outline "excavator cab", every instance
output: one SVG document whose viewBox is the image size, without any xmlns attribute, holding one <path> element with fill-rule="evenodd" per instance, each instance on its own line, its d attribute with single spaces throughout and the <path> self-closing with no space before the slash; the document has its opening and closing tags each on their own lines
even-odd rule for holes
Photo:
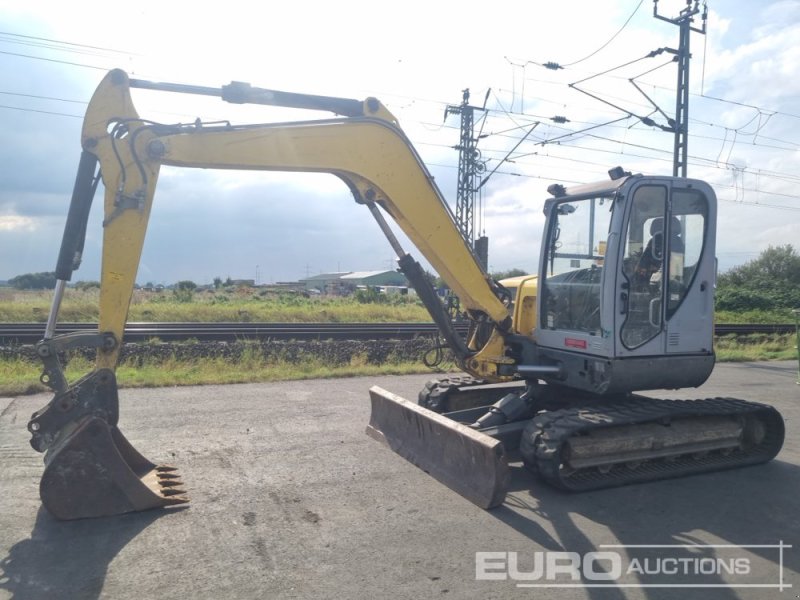
<svg viewBox="0 0 800 600">
<path fill-rule="evenodd" d="M 546 226 L 540 262 L 538 317 L 539 328 L 533 333 L 540 359 L 556 361 L 564 366 L 561 384 L 599 394 L 651 389 L 693 387 L 703 384 L 713 369 L 713 295 L 715 276 L 715 240 L 716 200 L 713 190 L 702 181 L 665 177 L 625 176 L 611 181 L 568 189 L 551 185 L 554 196 L 545 202 Z M 653 376 L 652 358 L 659 357 L 660 375 Z"/>
</svg>

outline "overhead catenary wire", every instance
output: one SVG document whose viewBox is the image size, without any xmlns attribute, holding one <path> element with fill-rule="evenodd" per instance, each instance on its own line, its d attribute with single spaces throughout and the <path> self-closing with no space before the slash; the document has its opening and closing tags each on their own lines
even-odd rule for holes
<svg viewBox="0 0 800 600">
<path fill-rule="evenodd" d="M 96 46 L 68 41 L 3 31 L 0 35 L 65 45 L 65 48 L 58 48 L 59 51 L 76 52 L 70 47 L 90 49 L 128 56 L 144 56 L 138 53 L 102 46 Z M 698 94 L 690 92 L 689 96 L 703 98 L 738 106 L 750 108 L 793 118 L 800 119 L 800 114 L 789 113 L 785 111 L 766 108 L 743 102 L 706 94 L 702 92 Z M 421 98 L 417 96 L 401 95 L 392 93 L 387 95 L 418 101 L 434 103 L 438 105 L 445 106 L 450 102 L 443 100 Z M 605 44 L 601 48 L 605 47 L 627 26 L 644 1 L 640 0 L 634 11 L 617 33 Z M 107 67 L 87 64 L 62 61 L 54 61 L 76 66 L 101 70 L 107 70 Z M 43 57 L 0 51 L 0 54 L 6 54 L 40 60 L 50 61 L 54 60 Z M 562 65 L 563 68 L 569 68 L 586 60 L 586 58 Z M 531 78 L 526 78 L 530 81 L 559 85 L 555 82 Z M 529 63 L 543 66 L 547 63 L 528 60 L 522 64 Z M 0 41 L 14 41 L 0 39 Z M 596 54 L 599 49 L 591 53 Z M 662 89 L 669 89 L 653 85 Z M 623 80 L 627 78 L 617 77 Z"/>
<path fill-rule="evenodd" d="M 111 48 L 78 43 L 68 41 L 16 33 L 5 31 L 0 31 L 0 41 L 9 42 L 22 43 L 12 39 L 1 39 L 2 37 L 13 38 L 19 38 L 19 40 L 26 40 L 32 42 L 42 42 L 76 48 L 94 50 L 112 53 L 133 56 L 138 54 L 130 52 Z M 63 49 L 68 50 L 68 48 Z"/>
<path fill-rule="evenodd" d="M 4 91 L 0 90 L 0 94 L 21 97 L 43 100 L 57 101 L 62 102 L 80 104 L 86 105 L 89 103 L 87 101 L 75 100 L 58 97 L 40 95 L 15 92 Z"/>
<path fill-rule="evenodd" d="M 695 97 L 699 96 L 711 101 L 723 102 L 760 111 L 747 123 L 737 128 L 728 128 L 710 123 L 704 123 L 711 127 L 722 127 L 727 131 L 739 131 L 738 139 L 746 135 L 758 137 L 759 142 L 753 142 L 743 139 L 727 140 L 721 137 L 693 135 L 701 139 L 716 140 L 725 144 L 754 146 L 781 151 L 789 151 L 794 150 L 800 145 L 795 142 L 762 135 L 762 132 L 773 116 L 785 116 L 795 118 L 800 118 L 800 116 L 782 111 L 768 109 L 751 104 L 703 94 L 691 94 Z M 783 173 L 776 171 L 755 170 L 747 168 L 739 168 L 739 172 L 746 174 L 759 174 L 766 178 L 773 178 L 791 181 L 793 176 L 788 173 Z M 30 112 L 35 112 L 73 118 L 82 118 L 78 115 L 75 115 L 31 108 L 0 105 L 0 108 Z M 40 60 L 47 60 L 75 66 L 85 67 L 102 70 L 106 68 L 88 64 L 74 63 L 67 61 L 58 61 L 44 57 L 30 56 L 29 58 Z M 554 144 L 557 140 L 553 138 L 536 140 L 532 133 L 528 143 L 537 143 Z M 41 96 L 40 99 L 57 101 L 81 103 L 85 102 L 63 98 Z M 566 132 L 564 141 L 559 142 L 564 145 L 571 145 L 566 139 L 578 139 L 578 132 Z M 531 124 L 519 123 L 506 131 L 527 129 Z M 792 148 L 764 144 L 760 141 L 775 141 L 778 144 L 792 145 Z M 414 98 L 420 101 L 442 104 L 446 103 L 437 100 L 418 98 Z M 740 131 L 758 120 L 754 131 Z M 98 46 L 94 48 L 101 51 L 124 52 Z M 9 94 L 27 97 L 37 97 L 32 94 L 28 95 L 15 92 Z M 614 140 L 615 143 L 633 147 L 630 142 L 626 143 L 619 140 Z M 694 157 L 694 160 L 707 161 L 714 160 L 704 157 Z M 42 41 L 62 43 L 58 40 L 51 40 L 42 37 Z M 656 152 L 663 152 L 659 149 L 650 147 L 647 151 Z M 482 127 L 488 127 L 488 116 L 482 123 Z M 2 53 L 25 57 L 25 55 L 0 51 Z M 608 127 L 621 127 L 609 121 Z M 719 168 L 733 168 L 729 165 L 721 164 Z M 500 135 L 500 132 L 491 132 L 487 135 Z M 506 111 L 507 116 L 514 115 L 513 111 Z M 518 136 L 506 136 L 512 139 L 518 140 Z M 78 47 L 89 45 L 73 44 Z M 594 124 L 590 127 L 599 126 L 603 124 Z M 701 122 L 695 118 L 691 122 Z M 591 136 L 601 140 L 601 136 Z M 587 149 L 587 151 L 599 151 L 595 149 Z M 499 111 L 493 109 L 495 114 L 499 114 Z M 575 121 L 576 125 L 582 123 Z M 526 117 L 532 118 L 531 114 Z M 557 127 L 555 124 L 550 127 Z"/>
<path fill-rule="evenodd" d="M 723 98 L 712 96 L 705 94 L 689 94 L 692 96 L 706 98 L 714 101 L 723 102 L 738 106 L 750 108 L 771 115 L 781 115 L 800 119 L 800 115 L 785 112 L 761 107 L 754 105 Z M 24 38 L 38 39 L 80 47 L 94 48 L 105 51 L 123 54 L 132 54 L 127 52 L 104 47 L 81 44 L 48 38 L 39 38 L 35 36 L 26 36 L 19 34 L 13 34 L 6 32 L 0 32 L 0 35 L 13 35 Z M 41 57 L 9 52 L 0 51 L 0 54 L 6 54 L 39 60 L 51 61 L 69 65 L 89 68 L 101 70 L 106 70 L 106 67 L 101 67 L 94 65 L 52 59 L 45 57 Z M 448 104 L 443 101 L 429 99 L 425 99 L 412 96 L 405 97 L 416 100 L 444 105 Z M 605 75 L 621 67 L 616 67 L 583 79 L 574 84 L 579 83 L 600 75 Z M 525 113 L 515 113 L 503 107 L 503 111 L 510 115 Z M 625 63 L 623 66 L 637 62 L 647 56 Z M 555 82 L 532 79 L 536 81 L 551 84 Z M 63 101 L 72 102 L 81 102 L 70 100 L 62 99 Z M 691 122 L 700 122 L 699 120 L 692 118 Z M 541 120 L 548 117 L 536 116 Z M 652 87 L 656 87 L 662 89 L 668 89 L 653 85 Z M 498 100 L 496 93 L 492 92 Z"/>
<path fill-rule="evenodd" d="M 705 94 L 701 94 L 700 96 L 714 101 L 723 102 L 727 102 L 734 105 L 752 108 L 758 110 L 768 110 L 766 109 L 761 109 L 753 105 L 749 105 L 741 102 L 733 101 L 723 98 L 709 96 Z M 775 114 L 779 114 L 795 118 L 800 118 L 799 116 L 783 111 L 775 111 Z M 75 66 L 81 66 L 98 69 L 104 69 L 101 67 L 97 67 L 92 65 L 79 64 Z M 430 102 L 435 102 L 439 104 L 446 104 L 445 102 L 434 100 L 424 100 Z M 520 125 L 515 128 L 521 129 L 527 128 L 527 125 Z M 526 176 L 518 173 L 509 173 L 509 175 L 520 176 Z M 650 148 L 651 151 L 656 151 L 660 152 L 660 149 Z M 783 139 L 780 143 L 788 143 L 793 144 L 793 142 L 787 142 Z M 42 60 L 49 60 L 45 58 L 31 57 Z M 75 115 L 69 115 L 63 114 L 63 116 L 78 117 Z M 696 157 L 700 160 L 709 160 L 701 157 Z M 8 107 L 17 110 L 21 110 L 17 107 Z M 761 136 L 762 139 L 770 139 L 764 136 Z M 68 64 L 72 64 L 65 61 L 59 61 Z M 24 109 L 26 110 L 35 111 L 35 109 Z M 781 176 L 788 176 L 788 174 L 781 174 Z M 572 65 L 577 64 L 578 61 L 572 63 Z M 745 143 L 747 142 L 736 142 L 735 143 Z M 590 149 L 593 151 L 598 151 L 595 149 Z M 697 96 L 697 94 L 692 94 L 693 96 Z M 50 113 L 54 115 L 58 113 Z M 616 141 L 618 144 L 622 142 Z M 46 111 L 38 111 L 41 112 L 48 112 Z M 486 120 L 482 123 L 485 124 Z M 569 142 L 563 142 L 566 144 Z"/>
<path fill-rule="evenodd" d="M 13 56 L 27 58 L 49 62 L 73 66 L 105 71 L 109 70 L 108 67 L 104 67 L 75 62 L 31 55 L 6 51 L 0 51 L 0 54 Z"/>
<path fill-rule="evenodd" d="M 610 39 L 601 46 L 586 56 L 580 59 L 564 65 L 558 65 L 562 68 L 567 68 L 583 62 L 591 58 L 600 52 L 613 42 L 622 32 L 626 28 L 642 6 L 644 0 L 640 0 L 634 10 L 616 33 L 614 33 Z"/>
<path fill-rule="evenodd" d="M 0 105 L 0 108 L 35 113 L 74 118 L 82 119 L 84 115 L 75 115 L 64 113 L 28 108 L 30 107 L 18 107 L 6 105 Z"/>
</svg>

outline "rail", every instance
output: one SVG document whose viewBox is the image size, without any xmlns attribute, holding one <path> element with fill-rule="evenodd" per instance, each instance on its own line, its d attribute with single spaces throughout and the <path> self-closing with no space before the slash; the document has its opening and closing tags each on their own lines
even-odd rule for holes
<svg viewBox="0 0 800 600">
<path fill-rule="evenodd" d="M 134 323 L 127 323 L 124 342 L 139 342 L 157 338 L 163 341 L 181 341 L 193 339 L 201 341 L 233 341 L 243 339 L 288 339 L 307 340 L 330 339 L 370 340 L 411 339 L 422 336 L 433 336 L 439 331 L 434 323 L 236 323 L 232 322 L 200 323 Z M 34 344 L 44 337 L 45 323 L 1 323 L 0 328 L 0 345 L 25 344 Z M 715 335 L 738 334 L 789 334 L 795 332 L 795 323 L 785 324 L 716 324 Z M 57 334 L 97 329 L 95 323 L 60 323 L 56 330 Z M 460 334 L 466 334 L 467 324 L 456 323 L 455 327 Z"/>
</svg>

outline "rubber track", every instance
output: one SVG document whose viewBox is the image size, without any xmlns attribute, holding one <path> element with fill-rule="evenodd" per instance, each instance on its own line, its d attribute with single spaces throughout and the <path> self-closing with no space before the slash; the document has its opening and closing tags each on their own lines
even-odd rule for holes
<svg viewBox="0 0 800 600">
<path fill-rule="evenodd" d="M 526 467 L 551 485 L 567 491 L 584 491 L 624 485 L 629 483 L 651 481 L 763 463 L 769 461 L 780 451 L 784 437 L 784 421 L 779 412 L 771 406 L 732 398 L 714 398 L 695 400 L 665 400 L 634 396 L 623 402 L 587 407 L 579 407 L 540 413 L 527 426 L 521 440 L 520 449 Z M 756 415 L 766 428 L 765 436 L 760 445 L 744 450 L 736 450 L 727 454 L 717 451 L 697 456 L 691 454 L 674 457 L 646 460 L 633 469 L 624 464 L 615 465 L 605 474 L 596 467 L 580 469 L 569 474 L 560 468 L 562 463 L 561 454 L 567 440 L 577 434 L 608 427 L 666 421 L 682 418 L 732 415 Z"/>
<path fill-rule="evenodd" d="M 450 377 L 428 381 L 418 395 L 418 405 L 438 413 L 448 412 L 449 408 L 447 399 L 450 394 L 460 388 L 481 386 L 489 383 L 484 379 L 480 379 L 467 375 L 455 375 Z"/>
</svg>

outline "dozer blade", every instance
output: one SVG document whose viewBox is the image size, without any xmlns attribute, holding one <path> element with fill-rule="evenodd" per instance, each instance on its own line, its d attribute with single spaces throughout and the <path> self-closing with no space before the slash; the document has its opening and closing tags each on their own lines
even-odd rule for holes
<svg viewBox="0 0 800 600">
<path fill-rule="evenodd" d="M 45 469 L 40 485 L 40 495 L 45 508 L 56 518 L 63 520 L 108 516 L 166 506 L 187 503 L 188 501 L 177 473 L 173 467 L 156 465 L 138 453 L 118 429 L 101 418 L 90 416 L 82 419 L 62 432 L 61 437 L 47 452 L 45 459 Z"/>
<path fill-rule="evenodd" d="M 371 418 L 366 431 L 368 435 L 387 444 L 391 449 L 441 482 L 482 508 L 492 508 L 504 502 L 510 479 L 508 462 L 502 442 L 420 406 L 374 385 L 370 390 L 371 404 Z"/>
</svg>

